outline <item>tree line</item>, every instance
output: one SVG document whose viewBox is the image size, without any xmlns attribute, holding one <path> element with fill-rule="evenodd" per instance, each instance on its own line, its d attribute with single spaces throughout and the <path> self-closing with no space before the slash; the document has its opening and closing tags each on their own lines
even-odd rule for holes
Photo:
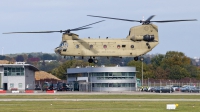
<svg viewBox="0 0 200 112">
<path fill-rule="evenodd" d="M 143 63 L 143 78 L 145 79 L 149 78 L 156 79 L 166 79 L 179 80 L 183 78 L 193 78 L 200 79 L 200 68 L 197 66 L 193 65 L 190 58 L 184 55 L 184 53 L 180 52 L 170 51 L 163 55 L 161 54 L 157 55 L 151 59 L 151 63 L 149 64 Z M 135 66 L 138 72 L 136 73 L 137 75 L 137 77 L 141 78 L 141 62 L 137 61 L 130 61 L 128 64 L 128 66 Z"/>
<path fill-rule="evenodd" d="M 99 62 L 96 65 L 88 63 L 88 58 L 81 59 L 83 58 L 79 57 L 70 57 L 64 58 L 58 55 L 53 54 L 46 54 L 48 53 L 42 54 L 41 53 L 34 55 L 36 54 L 23 54 L 17 55 L 13 57 L 5 56 L 1 56 L 0 54 L 0 60 L 7 60 L 12 62 L 17 61 L 23 61 L 29 64 L 33 65 L 41 70 L 51 73 L 59 78 L 64 79 L 66 79 L 66 72 L 67 68 L 73 68 L 77 66 L 83 67 L 90 66 L 99 66 L 103 65 L 108 66 L 117 66 L 115 65 L 124 66 L 132 66 L 136 67 L 137 74 L 136 72 L 137 78 L 141 78 L 142 70 L 142 62 L 143 64 L 143 78 L 145 79 L 149 78 L 156 79 L 174 79 L 176 80 L 188 77 L 193 78 L 200 79 L 200 71 L 199 67 L 195 65 L 193 60 L 186 56 L 182 52 L 170 51 L 165 54 L 159 54 L 152 57 L 148 56 L 149 55 L 144 55 L 144 59 L 143 62 L 139 60 L 138 61 L 134 61 L 133 57 L 120 58 L 112 57 L 109 58 L 105 57 L 98 57 Z M 51 62 L 46 62 L 45 60 L 55 60 Z"/>
</svg>

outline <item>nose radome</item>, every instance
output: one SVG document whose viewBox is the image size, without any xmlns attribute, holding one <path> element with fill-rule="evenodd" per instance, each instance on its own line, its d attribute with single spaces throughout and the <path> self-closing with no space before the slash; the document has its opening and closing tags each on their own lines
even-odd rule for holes
<svg viewBox="0 0 200 112">
<path fill-rule="evenodd" d="M 61 51 L 58 46 L 57 48 L 54 49 L 56 50 L 54 50 L 56 54 L 61 54 Z"/>
</svg>

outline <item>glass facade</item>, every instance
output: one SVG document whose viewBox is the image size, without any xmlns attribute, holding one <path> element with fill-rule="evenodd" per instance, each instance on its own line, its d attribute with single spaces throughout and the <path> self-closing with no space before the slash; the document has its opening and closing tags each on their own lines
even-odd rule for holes
<svg viewBox="0 0 200 112">
<path fill-rule="evenodd" d="M 108 80 L 115 79 L 121 79 L 119 80 L 124 79 L 134 79 L 135 77 L 135 73 L 131 72 L 100 72 L 96 73 L 84 73 L 72 74 L 68 74 L 68 77 L 90 77 L 88 76 L 93 77 L 95 77 L 99 80 L 110 79 Z"/>
<path fill-rule="evenodd" d="M 92 83 L 92 87 L 135 87 L 135 83 Z"/>
<path fill-rule="evenodd" d="M 135 73 L 131 72 L 102 72 L 100 73 L 93 73 L 89 74 L 92 76 L 90 77 L 95 77 L 99 80 L 107 80 L 105 79 L 113 80 L 111 79 L 117 80 L 130 79 L 134 79 L 135 77 Z"/>
<path fill-rule="evenodd" d="M 75 86 L 73 82 L 77 82 L 79 86 L 77 87 L 79 88 L 75 90 L 82 91 L 96 91 L 100 92 L 107 91 L 135 91 L 137 87 L 136 72 L 136 71 L 135 67 L 90 67 L 86 68 L 71 68 L 67 69 L 67 82 L 70 83 Z"/>
<path fill-rule="evenodd" d="M 24 76 L 24 68 L 22 67 L 4 67 L 4 76 Z"/>
</svg>

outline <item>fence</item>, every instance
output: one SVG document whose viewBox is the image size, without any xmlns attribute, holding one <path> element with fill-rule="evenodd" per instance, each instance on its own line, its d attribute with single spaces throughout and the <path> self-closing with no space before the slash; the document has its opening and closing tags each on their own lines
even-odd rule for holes
<svg viewBox="0 0 200 112">
<path fill-rule="evenodd" d="M 169 80 L 163 79 L 144 79 L 143 82 L 143 86 L 162 86 L 171 85 L 178 86 L 189 85 L 196 86 L 200 86 L 200 80 L 199 80 L 192 78 L 183 78 L 185 79 L 177 80 L 171 80 L 167 79 Z"/>
</svg>

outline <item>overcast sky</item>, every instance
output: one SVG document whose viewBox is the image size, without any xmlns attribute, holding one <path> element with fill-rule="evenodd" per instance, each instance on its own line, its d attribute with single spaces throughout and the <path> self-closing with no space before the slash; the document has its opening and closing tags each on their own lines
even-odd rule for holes
<svg viewBox="0 0 200 112">
<path fill-rule="evenodd" d="M 59 30 L 63 30 L 80 27 L 103 19 L 99 18 L 95 18 L 86 16 L 87 15 L 93 15 L 106 16 L 120 18 L 137 20 L 141 20 L 143 16 L 147 18 L 152 15 L 156 15 L 152 20 L 160 20 L 183 19 L 198 19 L 198 21 L 190 22 L 164 23 L 155 23 L 159 29 L 159 38 L 160 44 L 147 54 L 153 54 L 157 53 L 164 54 L 168 51 L 179 51 L 190 57 L 200 57 L 200 0 L 142 0 L 144 1 L 139 0 L 0 0 L 0 33 L 1 31 L 0 38 L 1 55 L 2 53 L 2 48 L 4 54 L 22 53 L 38 52 L 49 53 L 53 53 L 55 48 L 58 46 L 61 41 L 62 33 L 38 34 L 1 34 L 5 32 L 26 31 L 36 31 Z M 78 34 L 80 38 L 85 38 L 90 36 L 92 38 L 102 37 L 103 38 L 107 37 L 112 38 L 125 38 L 128 34 L 130 27 L 140 25 L 140 23 L 113 20 L 107 19 L 102 20 L 107 20 L 101 23 L 93 25 L 91 29 L 84 30 L 73 32 Z"/>
</svg>

